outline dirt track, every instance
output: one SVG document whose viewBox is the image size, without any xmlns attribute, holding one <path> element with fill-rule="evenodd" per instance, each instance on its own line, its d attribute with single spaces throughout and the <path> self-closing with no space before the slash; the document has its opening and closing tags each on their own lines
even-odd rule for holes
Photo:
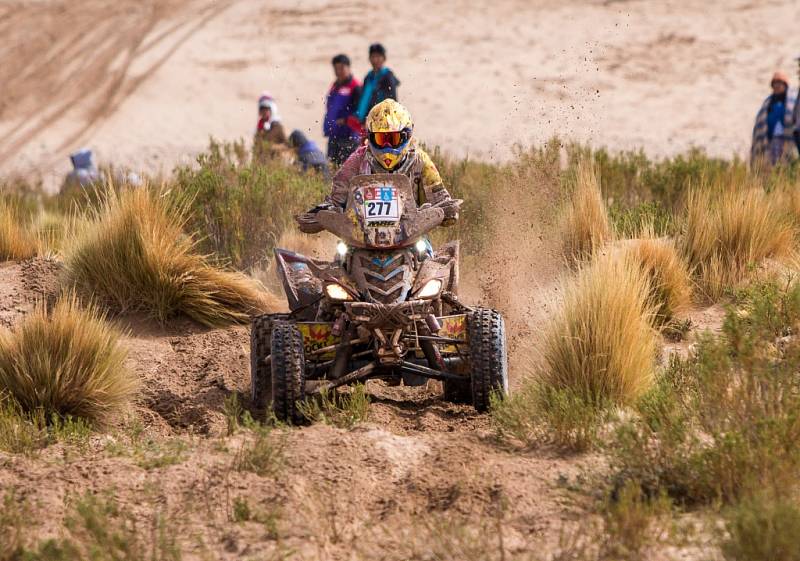
<svg viewBox="0 0 800 561">
<path fill-rule="evenodd" d="M 378 547 L 381 558 L 393 559 L 409 547 L 431 547 L 425 541 L 446 538 L 425 536 L 431 523 L 448 520 L 448 533 L 468 523 L 479 529 L 488 520 L 503 520 L 505 542 L 511 551 L 556 546 L 564 520 L 575 519 L 578 505 L 588 499 L 564 490 L 594 458 L 569 459 L 545 448 L 525 454 L 498 446 L 485 415 L 477 415 L 470 407 L 445 404 L 438 399 L 438 389 L 389 388 L 370 383 L 372 398 L 370 422 L 350 431 L 319 425 L 284 431 L 286 463 L 277 477 L 260 477 L 231 469 L 243 436 L 226 437 L 223 401 L 232 391 L 246 394 L 248 383 L 248 332 L 242 327 L 210 331 L 180 320 L 162 329 L 140 319 L 120 318 L 118 324 L 128 330 L 129 368 L 143 379 L 143 394 L 129 417 L 106 434 L 93 437 L 87 450 L 76 452 L 56 444 L 37 458 L 0 455 L 0 494 L 11 488 L 32 501 L 43 523 L 40 536 L 55 536 L 68 499 L 89 490 L 97 492 L 113 490 L 122 503 L 147 522 L 154 512 L 168 513 L 192 559 L 210 553 L 214 559 L 257 558 L 282 548 L 322 559 L 351 559 L 357 545 L 370 560 Z M 53 262 L 36 261 L 0 265 L 0 317 L 8 325 L 30 309 L 33 300 L 52 295 L 58 268 Z M 164 444 L 176 438 L 188 443 L 183 459 L 175 465 L 150 469 L 140 467 L 135 459 L 113 453 L 115 441 L 123 442 L 135 423 L 143 423 L 146 436 Z M 282 513 L 278 525 L 280 539 L 270 536 L 259 523 L 234 524 L 230 521 L 232 502 L 238 497 L 246 497 L 254 507 Z M 394 550 L 388 545 L 396 541 L 406 544 Z M 414 531 L 415 540 L 403 534 Z M 493 533 L 480 539 L 497 539 Z"/>
</svg>

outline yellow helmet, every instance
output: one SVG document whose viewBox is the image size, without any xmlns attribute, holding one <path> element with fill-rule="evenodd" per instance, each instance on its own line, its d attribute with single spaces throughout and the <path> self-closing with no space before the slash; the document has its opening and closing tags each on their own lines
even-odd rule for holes
<svg viewBox="0 0 800 561">
<path fill-rule="evenodd" d="M 409 149 L 413 131 L 413 122 L 409 111 L 402 105 L 392 99 L 387 99 L 375 105 L 370 111 L 366 119 L 366 126 L 369 138 L 369 147 L 373 155 L 386 170 L 393 170 L 404 158 Z"/>
</svg>

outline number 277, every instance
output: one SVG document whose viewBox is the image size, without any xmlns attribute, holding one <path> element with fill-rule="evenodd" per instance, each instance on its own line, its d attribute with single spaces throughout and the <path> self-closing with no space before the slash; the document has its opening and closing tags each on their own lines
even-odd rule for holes
<svg viewBox="0 0 800 561">
<path fill-rule="evenodd" d="M 367 216 L 378 216 L 389 215 L 391 210 L 391 202 L 370 202 L 367 206 Z"/>
</svg>

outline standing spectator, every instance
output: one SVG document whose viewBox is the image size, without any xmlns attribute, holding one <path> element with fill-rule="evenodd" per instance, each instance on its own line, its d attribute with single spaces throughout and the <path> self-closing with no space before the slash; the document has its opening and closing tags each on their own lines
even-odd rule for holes
<svg viewBox="0 0 800 561">
<path fill-rule="evenodd" d="M 797 93 L 789 88 L 789 80 L 786 74 L 779 71 L 774 74 L 771 82 L 772 94 L 765 99 L 757 115 L 753 133 L 753 138 L 751 152 L 751 163 L 755 165 L 759 163 L 765 163 L 771 166 L 781 162 L 787 162 L 797 157 L 797 149 L 794 139 L 794 123 L 795 103 L 797 99 Z"/>
<path fill-rule="evenodd" d="M 313 141 L 308 140 L 304 133 L 299 130 L 294 130 L 289 137 L 288 142 L 289 147 L 295 151 L 297 158 L 297 162 L 303 172 L 307 172 L 309 169 L 314 170 L 321 174 L 326 180 L 330 180 L 330 170 L 326 157 Z"/>
<path fill-rule="evenodd" d="M 358 146 L 361 139 L 361 127 L 354 115 L 356 111 L 361 90 L 361 84 L 352 76 L 350 60 L 345 54 L 339 54 L 332 58 L 332 64 L 335 76 L 335 81 L 331 86 L 326 98 L 326 112 L 323 125 L 323 132 L 328 139 L 327 156 L 336 166 L 341 165 Z"/>
<path fill-rule="evenodd" d="M 387 99 L 398 100 L 397 89 L 400 83 L 390 69 L 385 66 L 386 58 L 386 49 L 379 42 L 369 46 L 369 59 L 372 69 L 365 77 L 361 96 L 358 105 L 357 116 L 359 121 L 363 124 L 369 111 L 377 104 Z"/>
</svg>

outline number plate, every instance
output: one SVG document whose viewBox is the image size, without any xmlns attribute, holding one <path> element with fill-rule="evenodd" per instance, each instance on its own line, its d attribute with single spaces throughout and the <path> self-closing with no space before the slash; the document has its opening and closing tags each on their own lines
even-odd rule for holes
<svg viewBox="0 0 800 561">
<path fill-rule="evenodd" d="M 393 187 L 389 186 L 381 186 L 377 187 L 368 187 L 364 189 L 364 215 L 367 223 L 376 222 L 395 222 L 399 220 L 399 202 L 397 190 Z"/>
</svg>

